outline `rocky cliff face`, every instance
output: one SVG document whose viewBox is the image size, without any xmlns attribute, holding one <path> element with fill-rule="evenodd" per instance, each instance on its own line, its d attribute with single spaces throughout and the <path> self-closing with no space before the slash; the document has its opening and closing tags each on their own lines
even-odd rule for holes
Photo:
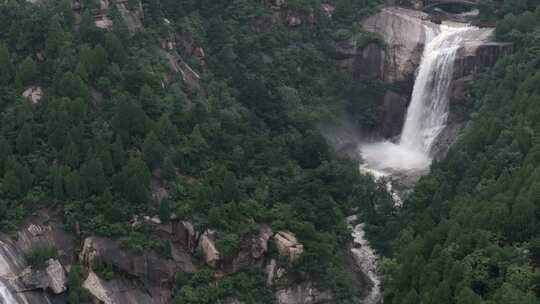
<svg viewBox="0 0 540 304">
<path fill-rule="evenodd" d="M 175 219 L 167 224 L 162 224 L 157 219 L 146 217 L 134 221 L 134 225 L 148 225 L 156 236 L 171 243 L 170 257 L 165 257 L 151 250 L 136 253 L 125 250 L 117 241 L 102 237 L 88 237 L 83 240 L 79 247 L 61 224 L 60 217 L 51 211 L 43 210 L 32 216 L 16 234 L 16 238 L 0 234 L 0 302 L 15 303 L 66 303 L 67 275 L 73 264 L 82 265 L 84 269 L 82 287 L 88 291 L 96 303 L 115 304 L 147 304 L 170 303 L 175 282 L 175 278 L 178 273 L 194 273 L 206 267 L 213 269 L 215 280 L 219 280 L 225 276 L 235 273 L 246 267 L 260 267 L 267 275 L 267 285 L 275 291 L 276 303 L 285 304 L 321 303 L 332 299 L 331 293 L 319 290 L 309 282 L 297 284 L 287 275 L 291 264 L 303 255 L 303 244 L 289 231 L 274 232 L 268 225 L 261 225 L 259 234 L 243 240 L 238 250 L 229 256 L 222 254 L 217 245 L 220 232 L 212 230 L 197 231 L 192 223 Z M 25 257 L 35 249 L 46 245 L 58 249 L 57 258 L 47 260 L 43 269 L 35 269 L 29 265 Z M 116 274 L 111 278 L 103 278 L 96 270 L 96 265 L 110 265 Z M 269 253 L 269 246 L 276 248 L 276 253 Z M 232 298 L 229 303 L 242 303 Z"/>
<path fill-rule="evenodd" d="M 353 72 L 356 77 L 376 79 L 382 81 L 386 86 L 385 92 L 381 94 L 378 103 L 381 109 L 381 116 L 378 127 L 379 135 L 388 138 L 399 134 L 403 125 L 404 118 L 414 83 L 415 72 L 419 65 L 426 40 L 437 29 L 438 25 L 430 21 L 431 17 L 425 13 L 409 9 L 396 7 L 385 7 L 377 14 L 366 19 L 363 23 L 364 29 L 376 33 L 382 37 L 385 45 L 381 47 L 375 44 L 369 44 L 361 50 L 357 50 L 353 67 Z M 455 111 L 451 107 L 449 126 L 456 121 L 460 126 L 452 125 L 448 134 L 442 136 L 446 136 L 445 142 L 453 142 L 453 137 L 462 126 L 464 118 L 462 114 L 468 112 L 463 107 L 469 104 L 467 100 L 470 80 L 469 76 L 482 69 L 494 65 L 497 59 L 511 52 L 513 47 L 509 44 L 493 42 L 493 29 L 481 29 L 474 33 L 476 41 L 485 41 L 483 42 L 467 43 L 458 51 L 451 88 L 451 104 L 459 104 Z M 466 42 L 469 37 L 464 37 Z"/>
<path fill-rule="evenodd" d="M 378 77 L 386 83 L 396 83 L 406 81 L 410 81 L 414 73 L 420 62 L 423 48 L 430 28 L 434 29 L 436 25 L 429 21 L 429 16 L 422 12 L 396 7 L 389 7 L 383 9 L 377 14 L 367 19 L 363 23 L 364 30 L 377 33 L 383 38 L 386 47 L 375 50 L 373 45 L 369 45 L 367 49 L 372 48 L 366 55 L 361 57 L 357 64 L 358 67 L 372 65 L 369 63 L 376 62 L 381 63 L 379 67 L 371 67 L 378 70 Z M 383 58 L 382 63 L 379 58 Z"/>
</svg>

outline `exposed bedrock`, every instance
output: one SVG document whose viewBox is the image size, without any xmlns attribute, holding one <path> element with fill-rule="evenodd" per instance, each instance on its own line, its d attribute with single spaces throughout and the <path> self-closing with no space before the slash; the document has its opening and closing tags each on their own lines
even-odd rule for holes
<svg viewBox="0 0 540 304">
<path fill-rule="evenodd" d="M 354 76 L 360 80 L 371 79 L 381 81 L 384 85 L 383 91 L 377 95 L 377 103 L 380 107 L 380 115 L 377 129 L 378 135 L 389 138 L 400 134 L 414 82 L 416 71 L 420 63 L 422 54 L 426 41 L 439 26 L 431 21 L 430 15 L 419 11 L 398 7 L 387 7 L 362 22 L 365 30 L 378 34 L 384 40 L 384 45 L 373 43 L 356 50 L 353 61 L 349 66 L 353 71 Z M 463 106 L 470 104 L 467 100 L 470 81 L 466 81 L 467 77 L 484 68 L 493 66 L 498 58 L 510 53 L 513 45 L 493 41 L 493 28 L 482 28 L 471 33 L 474 37 L 464 37 L 464 45 L 458 52 L 454 69 L 450 104 L 457 102 Z M 449 124 L 454 123 L 449 119 Z"/>
</svg>

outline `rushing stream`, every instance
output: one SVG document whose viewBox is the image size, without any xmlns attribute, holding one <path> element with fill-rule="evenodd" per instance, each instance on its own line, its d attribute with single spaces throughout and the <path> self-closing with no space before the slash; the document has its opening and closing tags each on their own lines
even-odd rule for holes
<svg viewBox="0 0 540 304">
<path fill-rule="evenodd" d="M 426 43 L 416 77 L 410 103 L 407 112 L 401 135 L 397 141 L 393 142 L 386 140 L 379 142 L 360 145 L 360 152 L 364 161 L 361 167 L 361 171 L 371 173 L 376 179 L 389 176 L 403 179 L 410 177 L 416 178 L 428 172 L 432 159 L 432 148 L 438 137 L 446 126 L 449 108 L 449 92 L 454 70 L 454 64 L 458 50 L 467 43 L 473 43 L 485 40 L 488 31 L 471 26 L 459 25 L 443 25 L 436 27 L 425 26 Z M 365 238 L 363 224 L 353 226 L 353 235 L 356 247 L 351 250 L 357 262 L 362 265 L 366 275 L 373 283 L 371 290 L 363 300 L 362 304 L 375 304 L 382 303 L 380 283 L 377 273 L 377 255 Z M 387 184 L 388 190 L 393 194 L 396 206 L 401 206 L 401 198 L 394 191 L 390 180 Z"/>
</svg>

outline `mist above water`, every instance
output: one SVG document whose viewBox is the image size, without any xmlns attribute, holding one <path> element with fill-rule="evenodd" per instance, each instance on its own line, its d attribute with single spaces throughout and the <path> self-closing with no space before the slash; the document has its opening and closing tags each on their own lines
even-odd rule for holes
<svg viewBox="0 0 540 304">
<path fill-rule="evenodd" d="M 432 160 L 431 150 L 439 135 L 446 125 L 448 114 L 449 90 L 453 74 L 453 70 L 456 54 L 460 47 L 467 41 L 473 41 L 477 35 L 478 28 L 470 26 L 456 26 L 442 25 L 437 28 L 425 27 L 426 43 L 415 81 L 410 104 L 408 108 L 401 136 L 397 142 L 385 141 L 360 145 L 360 152 L 364 161 L 361 169 L 371 173 L 377 177 L 391 175 L 420 175 L 427 172 Z"/>
</svg>

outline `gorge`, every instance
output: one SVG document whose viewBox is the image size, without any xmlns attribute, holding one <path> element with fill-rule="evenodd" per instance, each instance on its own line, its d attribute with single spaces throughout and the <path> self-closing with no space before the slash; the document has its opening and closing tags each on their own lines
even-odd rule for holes
<svg viewBox="0 0 540 304">
<path fill-rule="evenodd" d="M 511 53 L 513 44 L 494 41 L 494 30 L 445 21 L 414 8 L 420 1 L 336 0 L 289 1 L 285 0 L 108 0 L 22 1 L 0 3 L 0 216 L 0 303 L 34 304 L 98 303 L 113 304 L 324 304 L 391 304 L 454 304 L 448 301 L 426 300 L 407 294 L 450 273 L 457 278 L 464 271 L 437 267 L 420 279 L 412 279 L 428 261 L 437 236 L 417 237 L 419 232 L 444 218 L 444 212 L 451 187 L 470 179 L 462 173 L 471 165 L 465 153 L 447 152 L 468 128 L 481 100 L 472 94 L 473 83 L 500 58 Z M 512 150 L 495 160 L 512 165 L 529 144 L 529 124 L 521 125 L 517 136 L 507 134 L 496 142 Z M 444 167 L 444 175 L 454 166 L 461 176 L 448 173 L 450 183 L 426 183 L 432 161 L 445 159 L 447 155 L 463 157 Z M 453 258 L 475 241 L 466 240 L 444 252 L 437 247 L 433 253 Z M 422 216 L 422 223 L 409 227 L 407 222 L 417 218 L 411 209 L 430 211 L 440 205 L 443 211 Z M 487 177 L 470 188 L 484 189 L 496 183 Z M 444 192 L 423 206 L 421 200 L 438 191 Z M 477 17 L 479 12 L 459 14 L 459 21 Z M 416 183 L 429 195 L 413 196 Z M 438 294 L 449 295 L 446 281 Z M 415 264 L 398 268 L 399 259 Z M 506 215 L 504 207 L 488 216 Z M 508 275 L 512 279 L 525 270 L 518 269 Z M 477 293 L 485 286 L 472 282 Z M 523 97 L 535 88 L 529 83 Z M 481 264 L 473 260 L 466 270 Z M 391 294 L 402 287 L 406 294 Z"/>
<path fill-rule="evenodd" d="M 398 48 L 390 62 L 394 67 L 390 73 L 382 73 L 382 79 L 392 82 L 404 75 L 404 70 L 415 66 L 411 59 L 418 62 L 409 104 L 405 112 L 401 131 L 395 138 L 365 142 L 361 138 L 357 148 L 361 159 L 360 171 L 371 174 L 377 179 L 383 178 L 387 179 L 387 190 L 392 193 L 396 208 L 402 207 L 403 198 L 421 176 L 429 173 L 429 168 L 433 159 L 442 157 L 452 143 L 456 141 L 457 137 L 463 126 L 457 127 L 458 131 L 452 130 L 452 138 L 441 144 L 441 134 L 447 131 L 450 106 L 456 74 L 455 66 L 461 61 L 464 53 L 478 55 L 478 50 L 488 45 L 496 45 L 495 53 L 497 57 L 509 54 L 510 45 L 493 43 L 494 28 L 480 28 L 463 23 L 447 22 L 436 24 L 430 22 L 416 12 L 398 8 L 385 8 L 381 15 L 388 14 L 398 18 L 376 16 L 366 22 L 374 31 L 382 34 L 385 41 L 392 48 Z M 369 273 L 369 277 L 374 283 L 370 293 L 363 303 L 372 304 L 381 302 L 380 280 L 377 276 L 378 258 L 371 246 L 364 238 L 364 224 L 357 224 L 354 228 L 353 236 L 361 249 L 352 249 L 353 254 L 366 265 L 362 268 Z M 401 22 L 397 22 L 400 18 L 416 24 L 416 32 L 421 34 L 421 44 L 409 50 L 410 54 L 405 53 L 398 41 L 408 35 Z M 474 67 L 469 67 L 469 71 L 491 66 L 495 60 L 472 60 Z M 381 65 L 387 64 L 387 59 L 380 59 Z M 384 22 L 374 21 L 381 17 Z M 421 53 L 420 59 L 414 53 Z M 372 54 L 366 57 L 373 59 Z M 468 89 L 461 86 L 462 91 Z M 438 150 L 433 148 L 439 144 Z M 460 76 L 473 77 L 461 74 Z"/>
</svg>

